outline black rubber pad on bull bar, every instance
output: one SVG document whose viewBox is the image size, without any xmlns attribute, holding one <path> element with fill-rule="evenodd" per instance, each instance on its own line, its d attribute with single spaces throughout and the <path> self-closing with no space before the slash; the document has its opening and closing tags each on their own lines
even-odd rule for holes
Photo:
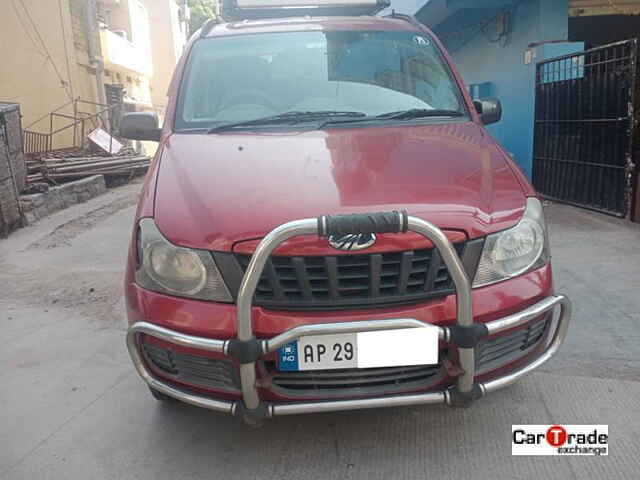
<svg viewBox="0 0 640 480">
<path fill-rule="evenodd" d="M 231 357 L 235 359 L 241 364 L 252 363 L 256 361 L 263 356 L 265 352 L 263 350 L 262 341 L 261 341 L 254 338 L 247 341 L 243 341 L 236 339 L 229 340 L 226 353 Z"/>
<path fill-rule="evenodd" d="M 449 398 L 448 405 L 454 407 L 459 407 L 464 408 L 468 407 L 476 400 L 480 399 L 483 395 L 481 387 L 478 383 L 474 383 L 472 390 L 469 392 L 461 392 L 456 385 L 448 389 Z"/>
<path fill-rule="evenodd" d="M 318 217 L 318 232 L 319 236 L 379 233 L 403 233 L 408 231 L 408 214 L 406 210 L 400 211 L 359 214 L 337 215 L 333 216 L 329 215 Z"/>
<path fill-rule="evenodd" d="M 235 412 L 234 410 L 234 415 L 241 418 L 246 422 L 253 424 L 260 423 L 264 419 L 269 417 L 269 404 L 261 401 L 257 408 L 253 409 L 250 409 L 245 406 L 243 402 L 237 402 Z"/>
<path fill-rule="evenodd" d="M 484 323 L 475 323 L 470 326 L 453 325 L 448 327 L 450 334 L 450 342 L 460 348 L 475 348 L 482 339 L 489 335 L 488 329 Z"/>
</svg>

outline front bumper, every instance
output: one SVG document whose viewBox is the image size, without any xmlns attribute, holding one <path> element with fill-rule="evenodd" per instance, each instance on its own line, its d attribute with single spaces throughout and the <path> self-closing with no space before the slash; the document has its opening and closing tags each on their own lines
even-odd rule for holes
<svg viewBox="0 0 640 480">
<path fill-rule="evenodd" d="M 227 354 L 229 340 L 209 339 L 187 335 L 146 322 L 138 322 L 130 327 L 127 334 L 127 346 L 134 364 L 139 374 L 151 388 L 189 404 L 229 414 L 238 414 L 244 410 L 243 402 L 215 399 L 180 389 L 153 375 L 143 359 L 138 343 L 138 334 L 148 335 L 181 346 L 217 353 Z M 564 295 L 553 295 L 520 312 L 485 324 L 490 335 L 522 326 L 548 312 L 559 308 L 558 323 L 546 349 L 532 361 L 507 374 L 476 385 L 477 397 L 512 384 L 543 364 L 555 354 L 565 340 L 571 315 L 571 303 Z M 443 403 L 456 404 L 450 389 L 440 391 L 416 394 L 384 396 L 373 398 L 308 402 L 262 403 L 261 409 L 266 417 L 285 415 L 371 408 Z M 412 318 L 380 321 L 306 325 L 291 329 L 267 341 L 267 353 L 277 350 L 280 346 L 307 335 L 369 331 L 399 328 L 421 328 L 427 325 Z M 446 342 L 450 339 L 449 327 L 438 327 L 440 338 Z"/>
<path fill-rule="evenodd" d="M 229 340 L 206 338 L 188 335 L 147 322 L 139 322 L 132 325 L 127 332 L 127 347 L 137 371 L 151 388 L 187 403 L 213 410 L 255 419 L 280 415 L 395 406 L 441 403 L 464 407 L 489 392 L 509 385 L 540 366 L 553 356 L 565 340 L 571 315 L 571 304 L 564 295 L 552 295 L 520 312 L 485 323 L 474 323 L 469 281 L 456 252 L 444 233 L 428 222 L 405 214 L 399 216 L 397 231 L 415 231 L 427 237 L 439 251 L 449 270 L 456 288 L 457 323 L 446 326 L 438 326 L 440 340 L 456 346 L 461 370 L 454 387 L 434 392 L 398 395 L 386 395 L 369 398 L 322 401 L 305 401 L 286 403 L 269 403 L 260 398 L 256 383 L 256 360 L 303 336 L 434 326 L 412 318 L 301 325 L 285 331 L 269 339 L 256 340 L 253 334 L 251 315 L 252 300 L 257 283 L 269 255 L 281 243 L 294 236 L 314 234 L 326 234 L 326 218 L 295 221 L 278 227 L 267 235 L 258 246 L 244 276 L 237 302 L 238 338 Z M 239 361 L 242 392 L 242 400 L 222 400 L 177 388 L 154 375 L 143 360 L 138 339 L 140 333 L 180 346 L 229 356 Z M 557 327 L 545 350 L 532 361 L 508 373 L 480 383 L 475 382 L 475 348 L 481 338 L 522 326 L 559 307 Z M 347 225 L 354 224 L 353 219 L 346 219 Z M 389 232 L 387 223 L 385 232 Z"/>
</svg>

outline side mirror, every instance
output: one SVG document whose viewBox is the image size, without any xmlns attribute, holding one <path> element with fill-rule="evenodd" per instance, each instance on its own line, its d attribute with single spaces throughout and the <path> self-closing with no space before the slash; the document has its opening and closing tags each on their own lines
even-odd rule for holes
<svg viewBox="0 0 640 480">
<path fill-rule="evenodd" d="M 131 112 L 123 115 L 120 121 L 120 136 L 132 140 L 155 141 L 159 141 L 161 134 L 158 117 L 156 113 L 148 112 Z"/>
<path fill-rule="evenodd" d="M 492 124 L 500 121 L 502 116 L 502 108 L 500 100 L 491 98 L 474 100 L 474 105 L 477 111 L 480 115 L 481 121 L 486 125 Z"/>
</svg>

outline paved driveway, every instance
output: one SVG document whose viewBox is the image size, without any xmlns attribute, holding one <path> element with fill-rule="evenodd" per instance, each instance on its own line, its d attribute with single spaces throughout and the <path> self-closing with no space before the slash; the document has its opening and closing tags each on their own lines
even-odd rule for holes
<svg viewBox="0 0 640 480">
<path fill-rule="evenodd" d="M 468 410 L 454 410 L 444 406 L 403 408 L 279 418 L 254 431 L 227 417 L 187 406 L 167 407 L 152 400 L 141 380 L 134 374 L 124 347 L 124 326 L 121 293 L 122 271 L 138 185 L 128 185 L 18 231 L 0 245 L 0 479 L 191 479 L 308 479 L 545 478 L 638 478 L 640 425 L 640 228 L 618 220 L 560 205 L 549 206 L 557 288 L 573 297 L 576 315 L 566 345 L 548 365 L 519 384 L 481 400 Z M 512 457 L 510 451 L 511 424 L 543 424 L 610 424 L 610 457 Z"/>
</svg>

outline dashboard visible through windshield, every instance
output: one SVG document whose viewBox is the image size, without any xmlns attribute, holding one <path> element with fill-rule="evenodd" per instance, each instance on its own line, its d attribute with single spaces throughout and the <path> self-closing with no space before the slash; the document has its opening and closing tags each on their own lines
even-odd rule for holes
<svg viewBox="0 0 640 480">
<path fill-rule="evenodd" d="M 181 90 L 176 119 L 176 130 L 208 129 L 231 122 L 241 122 L 291 112 L 352 112 L 369 117 L 405 110 L 419 109 L 424 110 L 463 111 L 460 92 L 438 50 L 429 37 L 419 32 L 403 31 L 325 31 L 251 34 L 201 40 L 196 43 L 192 50 Z"/>
</svg>

